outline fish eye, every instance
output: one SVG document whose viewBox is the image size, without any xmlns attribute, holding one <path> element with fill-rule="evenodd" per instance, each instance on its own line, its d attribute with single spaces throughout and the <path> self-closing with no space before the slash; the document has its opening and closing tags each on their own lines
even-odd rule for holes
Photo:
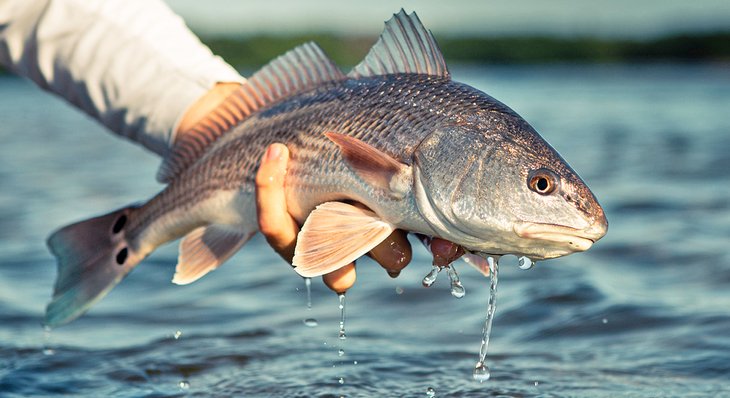
<svg viewBox="0 0 730 398">
<path fill-rule="evenodd" d="M 528 177 L 528 187 L 535 192 L 542 195 L 548 195 L 554 192 L 558 184 L 557 176 L 551 171 L 544 169 L 539 169 L 531 172 Z"/>
</svg>

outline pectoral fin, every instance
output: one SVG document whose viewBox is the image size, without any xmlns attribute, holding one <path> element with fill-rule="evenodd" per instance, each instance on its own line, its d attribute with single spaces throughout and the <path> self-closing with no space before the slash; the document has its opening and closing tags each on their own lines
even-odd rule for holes
<svg viewBox="0 0 730 398">
<path fill-rule="evenodd" d="M 394 197 L 402 199 L 411 187 L 412 177 L 411 167 L 395 159 L 389 155 L 354 137 L 330 132 L 324 134 L 339 147 L 343 158 L 354 172 L 369 184 L 390 193 Z"/>
<path fill-rule="evenodd" d="M 461 258 L 465 262 L 471 266 L 483 275 L 488 277 L 490 273 L 490 268 L 487 259 L 483 257 L 476 254 L 466 252 Z"/>
<path fill-rule="evenodd" d="M 305 277 L 319 276 L 338 269 L 352 262 L 371 250 L 390 235 L 395 226 L 379 218 L 377 214 L 371 211 L 340 202 L 327 202 L 317 207 L 308 217 L 298 236 L 293 262 L 296 272 Z"/>
<path fill-rule="evenodd" d="M 240 247 L 248 241 L 253 234 L 231 229 L 223 226 L 211 225 L 210 226 L 197 228 L 186 235 L 180 245 L 178 262 L 172 282 L 179 285 L 192 283 L 217 268 L 230 257 L 237 252 Z"/>
</svg>

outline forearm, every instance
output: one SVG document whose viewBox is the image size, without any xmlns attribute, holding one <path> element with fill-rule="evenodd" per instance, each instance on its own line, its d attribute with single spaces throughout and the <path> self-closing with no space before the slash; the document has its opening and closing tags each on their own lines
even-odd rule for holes
<svg viewBox="0 0 730 398">
<path fill-rule="evenodd" d="M 5 0 L 0 5 L 0 62 L 13 71 L 32 80 L 41 87 L 58 95 L 99 121 L 114 132 L 139 143 L 159 154 L 165 154 L 184 115 L 187 111 L 219 82 L 242 82 L 243 78 L 222 60 L 212 54 L 171 10 L 163 2 L 144 0 L 35 0 Z"/>
</svg>

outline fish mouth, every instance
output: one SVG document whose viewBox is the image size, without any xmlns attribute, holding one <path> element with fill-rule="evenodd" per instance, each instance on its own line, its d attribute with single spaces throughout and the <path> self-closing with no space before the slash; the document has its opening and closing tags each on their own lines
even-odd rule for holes
<svg viewBox="0 0 730 398">
<path fill-rule="evenodd" d="M 605 228 L 598 223 L 585 229 L 580 229 L 549 223 L 520 222 L 514 225 L 514 232 L 521 238 L 546 241 L 564 246 L 575 252 L 588 250 L 593 244 L 605 234 Z"/>
</svg>

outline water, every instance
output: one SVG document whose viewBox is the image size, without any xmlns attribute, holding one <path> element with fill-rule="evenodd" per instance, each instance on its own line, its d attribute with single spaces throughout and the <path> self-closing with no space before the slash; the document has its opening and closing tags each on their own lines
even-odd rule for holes
<svg viewBox="0 0 730 398">
<path fill-rule="evenodd" d="M 346 302 L 345 297 L 345 293 L 338 294 L 340 315 L 339 328 L 338 337 L 341 341 L 346 339 L 345 324 L 346 315 L 345 308 Z"/>
<path fill-rule="evenodd" d="M 456 271 L 454 264 L 451 264 L 446 267 L 448 276 L 449 276 L 451 289 L 451 295 L 457 298 L 463 298 L 466 293 L 465 288 L 464 288 Z"/>
<path fill-rule="evenodd" d="M 432 267 L 428 274 L 422 279 L 422 283 L 423 287 L 430 287 L 435 283 L 436 279 L 442 268 L 443 267 L 435 266 L 437 265 L 432 265 Z"/>
<path fill-rule="evenodd" d="M 482 331 L 482 337 L 479 350 L 479 358 L 475 366 L 473 373 L 474 380 L 481 382 L 489 380 L 491 376 L 490 368 L 486 365 L 486 360 L 496 308 L 497 291 L 498 283 L 498 275 L 499 271 L 498 262 L 492 257 L 487 257 L 487 261 L 489 265 L 490 275 L 490 283 L 488 300 L 486 318 Z"/>
<path fill-rule="evenodd" d="M 420 283 L 431 267 L 430 255 L 414 240 L 414 260 L 395 281 L 369 259 L 358 261 L 358 282 L 347 294 L 347 354 L 339 358 L 337 328 L 340 315 L 331 292 L 317 279 L 312 279 L 313 310 L 305 310 L 301 278 L 257 237 L 222 267 L 191 286 L 171 285 L 177 245 L 167 246 L 147 260 L 84 317 L 51 333 L 46 343 L 40 323 L 53 286 L 56 268 L 43 240 L 61 225 L 148 198 L 161 188 L 154 180 L 158 159 L 104 133 L 92 122 L 18 79 L 0 78 L 0 397 L 67 396 L 172 397 L 178 396 L 423 397 L 430 386 L 439 396 L 722 397 L 730 387 L 730 254 L 727 249 L 730 226 L 730 75 L 727 66 L 667 66 L 515 67 L 451 68 L 456 79 L 468 81 L 505 102 L 529 120 L 590 185 L 608 214 L 609 235 L 588 252 L 543 262 L 527 272 L 503 262 L 500 272 L 499 301 L 487 359 L 492 378 L 482 384 L 473 380 L 490 282 L 472 267 L 459 267 L 461 281 L 470 293 L 458 301 L 451 297 L 449 283 L 437 283 L 427 290 Z M 302 327 L 304 317 L 316 318 L 321 327 Z M 170 337 L 177 329 L 184 333 L 178 340 Z"/>
<path fill-rule="evenodd" d="M 311 313 L 312 309 L 311 283 L 311 278 L 303 278 L 305 283 L 306 295 L 306 300 L 307 314 Z M 303 320 L 304 324 L 309 327 L 315 327 L 319 325 L 316 319 L 308 317 Z"/>
<path fill-rule="evenodd" d="M 524 270 L 528 270 L 534 267 L 535 266 L 535 262 L 529 258 L 524 256 L 523 256 L 518 259 L 519 263 L 518 267 Z"/>
</svg>

